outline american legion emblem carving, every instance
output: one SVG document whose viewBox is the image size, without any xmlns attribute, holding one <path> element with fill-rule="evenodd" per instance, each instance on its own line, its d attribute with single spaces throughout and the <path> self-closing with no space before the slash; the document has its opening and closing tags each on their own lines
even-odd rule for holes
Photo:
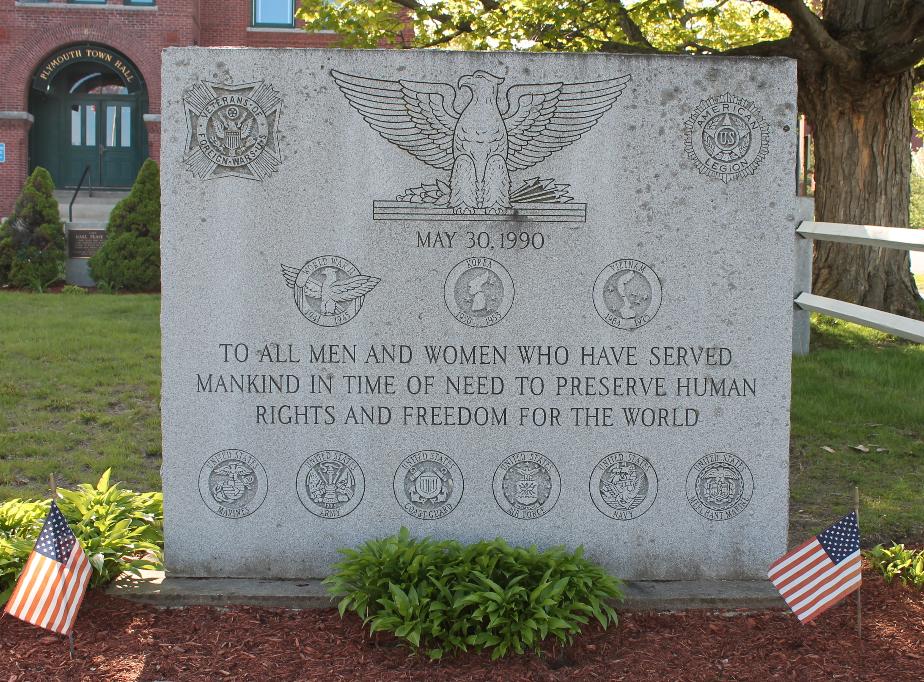
<svg viewBox="0 0 924 682">
<path fill-rule="evenodd" d="M 511 85 L 502 96 L 499 89 L 505 79 L 482 70 L 460 77 L 456 87 L 446 83 L 375 79 L 331 70 L 332 77 L 350 104 L 376 133 L 430 166 L 450 174 L 406 190 L 393 201 L 373 201 L 374 220 L 497 220 L 522 219 L 551 222 L 585 222 L 586 205 L 574 202 L 569 185 L 538 176 L 520 180 L 515 186 L 510 175 L 539 164 L 551 155 L 577 141 L 608 112 L 627 85 L 631 75 L 587 83 L 543 83 Z"/>
<path fill-rule="evenodd" d="M 755 104 L 748 100 L 726 93 L 720 96 L 712 97 L 700 102 L 684 123 L 685 139 L 685 149 L 688 157 L 695 162 L 700 173 L 720 179 L 725 183 L 754 174 L 757 168 L 767 155 L 769 146 L 769 127 Z"/>
<path fill-rule="evenodd" d="M 190 172 L 201 179 L 231 176 L 261 181 L 277 169 L 281 160 L 278 138 L 278 124 L 281 108 L 281 98 L 274 88 L 263 81 L 236 85 L 202 81 L 183 93 L 187 124 L 187 135 L 184 161 Z"/>
</svg>

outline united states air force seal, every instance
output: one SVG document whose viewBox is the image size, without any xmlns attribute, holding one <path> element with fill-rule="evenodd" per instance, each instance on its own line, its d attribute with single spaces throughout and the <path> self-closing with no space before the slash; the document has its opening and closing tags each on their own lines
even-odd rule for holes
<svg viewBox="0 0 924 682">
<path fill-rule="evenodd" d="M 615 520 L 632 520 L 638 518 L 650 509 L 656 499 L 658 490 L 658 478 L 653 466 L 647 458 L 631 452 L 615 452 L 601 459 L 592 471 L 590 482 L 590 494 L 594 504 L 601 513 Z"/>
<path fill-rule="evenodd" d="M 501 509 L 512 517 L 525 520 L 539 518 L 551 510 L 558 501 L 561 489 L 561 481 L 559 471 L 551 460 L 539 453 L 526 451 L 513 454 L 503 460 L 496 470 L 493 479 L 494 496 Z"/>
<path fill-rule="evenodd" d="M 199 488 L 201 497 L 209 509 L 220 516 L 227 518 L 240 518 L 250 515 L 261 506 L 267 496 L 267 475 L 261 463 L 250 453 L 236 449 L 226 449 L 218 452 L 209 457 L 201 468 L 199 478 Z"/>
<path fill-rule="evenodd" d="M 453 317 L 467 326 L 482 328 L 494 325 L 501 321 L 512 307 L 515 294 L 513 281 L 507 269 L 499 262 L 487 257 L 470 257 L 459 263 L 449 272 L 444 285 L 444 293 L 446 305 Z"/>
<path fill-rule="evenodd" d="M 424 450 L 413 454 L 404 459 L 396 470 L 394 481 L 394 493 L 399 504 L 410 515 L 423 520 L 432 520 L 444 517 L 453 511 L 459 503 L 463 492 L 463 477 L 457 464 L 448 456 L 441 452 L 433 450 Z"/>
<path fill-rule="evenodd" d="M 363 497 L 365 486 L 364 474 L 358 463 L 348 454 L 333 450 L 324 450 L 312 454 L 300 467 L 297 477 L 297 491 L 299 499 L 309 512 L 322 518 L 336 519 L 345 516 L 357 508 Z"/>
<path fill-rule="evenodd" d="M 365 295 L 372 291 L 381 280 L 377 277 L 361 274 L 357 267 L 347 259 L 337 256 L 320 256 L 307 261 L 301 268 L 281 264 L 284 280 L 293 291 L 296 306 L 303 316 L 311 322 L 320 326 L 329 327 L 338 326 L 350 321 L 357 315 L 362 307 Z"/>
<path fill-rule="evenodd" d="M 711 97 L 700 102 L 684 123 L 686 154 L 696 163 L 700 173 L 721 179 L 724 183 L 753 174 L 768 152 L 769 142 L 769 127 L 754 102 L 726 93 L 717 97 Z"/>
<path fill-rule="evenodd" d="M 188 132 L 184 160 L 188 169 L 196 176 L 202 179 L 230 176 L 261 180 L 277 169 L 281 159 L 278 137 L 278 124 L 281 108 L 281 98 L 274 88 L 263 81 L 236 85 L 202 81 L 183 93 Z"/>
<path fill-rule="evenodd" d="M 697 460 L 689 471 L 686 483 L 686 494 L 688 501 L 695 511 L 705 518 L 712 521 L 723 521 L 735 517 L 748 506 L 753 494 L 754 484 L 750 470 L 742 459 L 731 453 L 717 452 L 706 455 Z"/>
<path fill-rule="evenodd" d="M 598 313 L 603 320 L 612 327 L 629 330 L 639 328 L 653 319 L 660 307 L 662 296 L 661 280 L 649 265 L 635 259 L 620 259 L 609 264 L 600 272 L 595 281 L 593 289 L 593 302 Z"/>
</svg>

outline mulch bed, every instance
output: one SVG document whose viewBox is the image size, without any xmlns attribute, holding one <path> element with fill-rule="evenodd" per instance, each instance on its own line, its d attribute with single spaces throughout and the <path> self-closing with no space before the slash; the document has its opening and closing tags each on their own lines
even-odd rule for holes
<svg viewBox="0 0 924 682">
<path fill-rule="evenodd" d="M 856 636 L 856 601 L 853 595 L 811 624 L 802 626 L 790 614 L 778 611 L 745 613 L 695 611 L 665 614 L 626 613 L 610 631 L 592 627 L 571 646 L 542 656 L 513 656 L 492 663 L 487 655 L 467 655 L 432 664 L 389 639 L 369 640 L 355 616 L 341 620 L 334 610 L 296 611 L 242 607 L 223 609 L 200 607 L 161 610 L 96 593 L 88 595 L 77 622 L 75 659 L 69 661 L 67 641 L 6 616 L 0 619 L 0 682 L 43 680 L 321 680 L 328 682 L 347 680 L 503 681 L 548 680 L 849 680 L 924 680 L 924 592 L 885 583 L 876 575 L 866 571 L 863 592 L 863 638 Z"/>
</svg>

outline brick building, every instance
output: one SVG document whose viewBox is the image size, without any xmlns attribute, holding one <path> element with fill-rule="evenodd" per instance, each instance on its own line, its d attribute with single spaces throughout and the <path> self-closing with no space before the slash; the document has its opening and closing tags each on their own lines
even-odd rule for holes
<svg viewBox="0 0 924 682">
<path fill-rule="evenodd" d="M 0 146 L 0 216 L 8 215 L 28 173 L 38 164 L 49 169 L 58 188 L 75 187 L 86 170 L 93 187 L 120 188 L 130 186 L 142 161 L 149 156 L 158 159 L 160 138 L 160 54 L 165 46 L 319 47 L 330 45 L 336 37 L 330 34 L 307 34 L 293 18 L 295 0 L 4 0 L 0 0 Z"/>
</svg>

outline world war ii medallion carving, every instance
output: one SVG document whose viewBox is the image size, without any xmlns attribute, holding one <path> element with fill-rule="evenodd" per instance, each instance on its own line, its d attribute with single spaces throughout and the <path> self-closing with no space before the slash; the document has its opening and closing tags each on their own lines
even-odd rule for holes
<svg viewBox="0 0 924 682">
<path fill-rule="evenodd" d="M 357 508 L 363 497 L 365 489 L 365 479 L 361 468 L 355 459 L 343 452 L 332 450 L 324 450 L 312 454 L 300 467 L 297 477 L 297 493 L 301 502 L 309 512 L 321 518 L 334 519 L 345 516 Z"/>
<path fill-rule="evenodd" d="M 731 453 L 717 452 L 702 457 L 695 462 L 688 474 L 686 485 L 686 494 L 688 501 L 695 511 L 710 521 L 725 521 L 737 516 L 747 507 L 752 497 L 754 488 L 753 478 L 747 465 L 742 459 Z"/>
<path fill-rule="evenodd" d="M 235 85 L 201 80 L 183 94 L 187 123 L 187 135 L 184 159 L 187 168 L 200 179 L 232 176 L 254 180 L 262 180 L 278 169 L 281 159 L 278 137 L 278 126 L 281 109 L 281 97 L 273 87 L 262 81 Z"/>
<path fill-rule="evenodd" d="M 752 175 L 768 153 L 769 143 L 769 127 L 755 104 L 749 100 L 726 93 L 717 97 L 711 97 L 700 102 L 684 123 L 685 145 L 687 156 L 695 162 L 700 173 L 720 179 L 724 182 Z"/>
<path fill-rule="evenodd" d="M 445 517 L 457 507 L 462 496 L 464 484 L 462 474 L 456 463 L 448 456 L 441 452 L 433 450 L 425 450 L 413 454 L 404 459 L 396 470 L 393 484 L 395 496 L 399 504 L 408 514 L 422 520 L 435 520 Z"/>
<path fill-rule="evenodd" d="M 319 256 L 308 261 L 300 268 L 280 264 L 285 282 L 293 291 L 296 307 L 307 320 L 320 326 L 331 327 L 343 325 L 353 319 L 360 312 L 366 294 L 373 290 L 381 280 L 377 277 L 361 274 L 357 267 L 347 259 L 337 256 Z"/>
<path fill-rule="evenodd" d="M 449 273 L 444 284 L 444 294 L 446 306 L 455 319 L 470 327 L 490 327 L 500 322 L 512 307 L 515 293 L 513 280 L 506 268 L 499 262 L 487 257 L 471 257 L 457 264 Z"/>
<path fill-rule="evenodd" d="M 373 201 L 373 218 L 379 220 L 519 220 L 558 222 L 585 222 L 586 205 L 573 202 L 569 185 L 536 176 L 516 181 L 512 178 L 520 171 L 529 169 L 578 140 L 609 111 L 630 80 L 629 74 L 595 82 L 515 84 L 502 91 L 503 77 L 481 70 L 460 77 L 456 87 L 448 83 L 377 79 L 332 70 L 330 74 L 351 106 L 382 137 L 443 174 L 432 182 L 407 189 L 393 201 Z"/>
<path fill-rule="evenodd" d="M 662 297 L 662 291 L 660 279 L 650 266 L 640 261 L 632 259 L 621 259 L 607 265 L 596 278 L 593 289 L 593 302 L 598 313 L 603 320 L 612 327 L 629 330 L 639 328 L 652 320 L 660 308 Z"/>
<path fill-rule="evenodd" d="M 493 479 L 494 496 L 501 509 L 510 516 L 523 520 L 539 518 L 549 512 L 557 503 L 561 489 L 561 481 L 558 469 L 548 458 L 537 452 L 524 451 L 512 454 L 503 460 L 496 470 Z"/>
<path fill-rule="evenodd" d="M 226 449 L 218 452 L 209 457 L 200 470 L 199 481 L 200 494 L 206 506 L 218 515 L 227 518 L 242 518 L 255 512 L 263 503 L 267 494 L 267 475 L 261 463 L 250 453 L 236 449 Z"/>
<path fill-rule="evenodd" d="M 615 452 L 603 458 L 594 468 L 590 480 L 590 494 L 594 504 L 601 513 L 615 520 L 632 520 L 641 516 L 651 508 L 657 496 L 658 490 L 658 477 L 650 461 L 643 456 L 630 452 Z"/>
</svg>

